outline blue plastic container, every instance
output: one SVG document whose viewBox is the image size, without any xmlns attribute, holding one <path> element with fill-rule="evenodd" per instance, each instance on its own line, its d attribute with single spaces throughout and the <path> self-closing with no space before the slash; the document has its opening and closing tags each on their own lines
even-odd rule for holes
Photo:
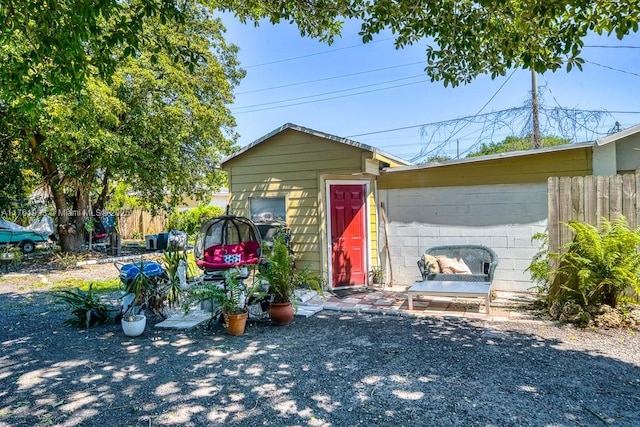
<svg viewBox="0 0 640 427">
<path fill-rule="evenodd" d="M 140 272 L 140 262 L 136 263 L 126 264 L 120 268 L 120 277 L 122 281 L 133 280 Z M 152 277 L 162 275 L 164 272 L 162 265 L 157 262 L 153 261 L 143 261 L 143 274 L 148 277 Z"/>
<path fill-rule="evenodd" d="M 167 248 L 169 233 L 158 233 L 157 238 L 157 244 L 156 248 L 159 250 L 166 250 Z"/>
</svg>

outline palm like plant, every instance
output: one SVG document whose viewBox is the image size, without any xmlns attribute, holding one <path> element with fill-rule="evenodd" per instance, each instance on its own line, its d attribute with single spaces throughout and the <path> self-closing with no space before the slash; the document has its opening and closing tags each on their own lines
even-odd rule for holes
<svg viewBox="0 0 640 427">
<path fill-rule="evenodd" d="M 96 297 L 92 290 L 93 283 L 90 283 L 87 293 L 78 288 L 76 291 L 66 290 L 55 291 L 54 294 L 58 301 L 66 303 L 68 307 L 70 307 L 75 318 L 68 319 L 63 323 L 73 326 L 86 328 L 104 323 L 109 319 L 109 308 Z"/>
<path fill-rule="evenodd" d="M 310 271 L 308 266 L 299 271 L 296 267 L 294 258 L 285 241 L 285 236 L 281 234 L 277 234 L 274 238 L 271 252 L 266 264 L 262 266 L 258 275 L 259 278 L 269 283 L 269 293 L 272 297 L 272 302 L 279 303 L 294 302 L 294 291 L 301 287 L 308 287 L 322 294 L 322 279 Z"/>
</svg>

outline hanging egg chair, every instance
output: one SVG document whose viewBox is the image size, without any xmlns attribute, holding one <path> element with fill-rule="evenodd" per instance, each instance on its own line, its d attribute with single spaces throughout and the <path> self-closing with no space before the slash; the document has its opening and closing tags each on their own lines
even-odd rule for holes
<svg viewBox="0 0 640 427">
<path fill-rule="evenodd" d="M 260 262 L 261 250 L 261 239 L 259 231 L 254 223 L 250 219 L 233 215 L 227 210 L 226 214 L 206 221 L 200 228 L 197 234 L 194 249 L 194 256 L 197 264 L 205 273 L 205 280 L 223 280 L 225 272 L 232 268 L 241 267 L 244 278 L 248 277 L 248 269 L 243 267 L 256 265 Z"/>
</svg>

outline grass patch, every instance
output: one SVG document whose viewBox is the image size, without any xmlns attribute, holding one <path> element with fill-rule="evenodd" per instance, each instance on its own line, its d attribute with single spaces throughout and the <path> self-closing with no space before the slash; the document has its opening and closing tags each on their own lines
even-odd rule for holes
<svg viewBox="0 0 640 427">
<path fill-rule="evenodd" d="M 92 285 L 92 291 L 96 294 L 106 294 L 118 291 L 122 289 L 122 283 L 118 277 L 114 278 L 88 281 L 75 278 L 68 278 L 55 283 L 53 287 L 54 290 L 71 290 L 80 289 L 86 292 L 89 290 L 89 286 Z"/>
</svg>

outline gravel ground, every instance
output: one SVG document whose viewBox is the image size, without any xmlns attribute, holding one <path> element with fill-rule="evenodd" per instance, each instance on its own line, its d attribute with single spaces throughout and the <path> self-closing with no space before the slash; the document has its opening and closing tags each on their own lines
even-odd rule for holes
<svg viewBox="0 0 640 427">
<path fill-rule="evenodd" d="M 0 426 L 142 426 L 165 425 L 198 426 L 219 425 L 260 426 L 640 426 L 640 333 L 628 330 L 583 330 L 546 322 L 494 322 L 412 318 L 324 311 L 310 318 L 298 318 L 287 328 L 261 323 L 249 325 L 244 336 L 230 337 L 217 325 L 181 331 L 155 329 L 152 324 L 161 320 L 151 318 L 142 337 L 129 338 L 113 323 L 81 331 L 62 325 L 69 313 L 54 302 L 48 292 L 50 283 L 63 276 L 94 277 L 115 273 L 111 266 L 95 266 L 60 274 L 0 275 Z"/>
</svg>

